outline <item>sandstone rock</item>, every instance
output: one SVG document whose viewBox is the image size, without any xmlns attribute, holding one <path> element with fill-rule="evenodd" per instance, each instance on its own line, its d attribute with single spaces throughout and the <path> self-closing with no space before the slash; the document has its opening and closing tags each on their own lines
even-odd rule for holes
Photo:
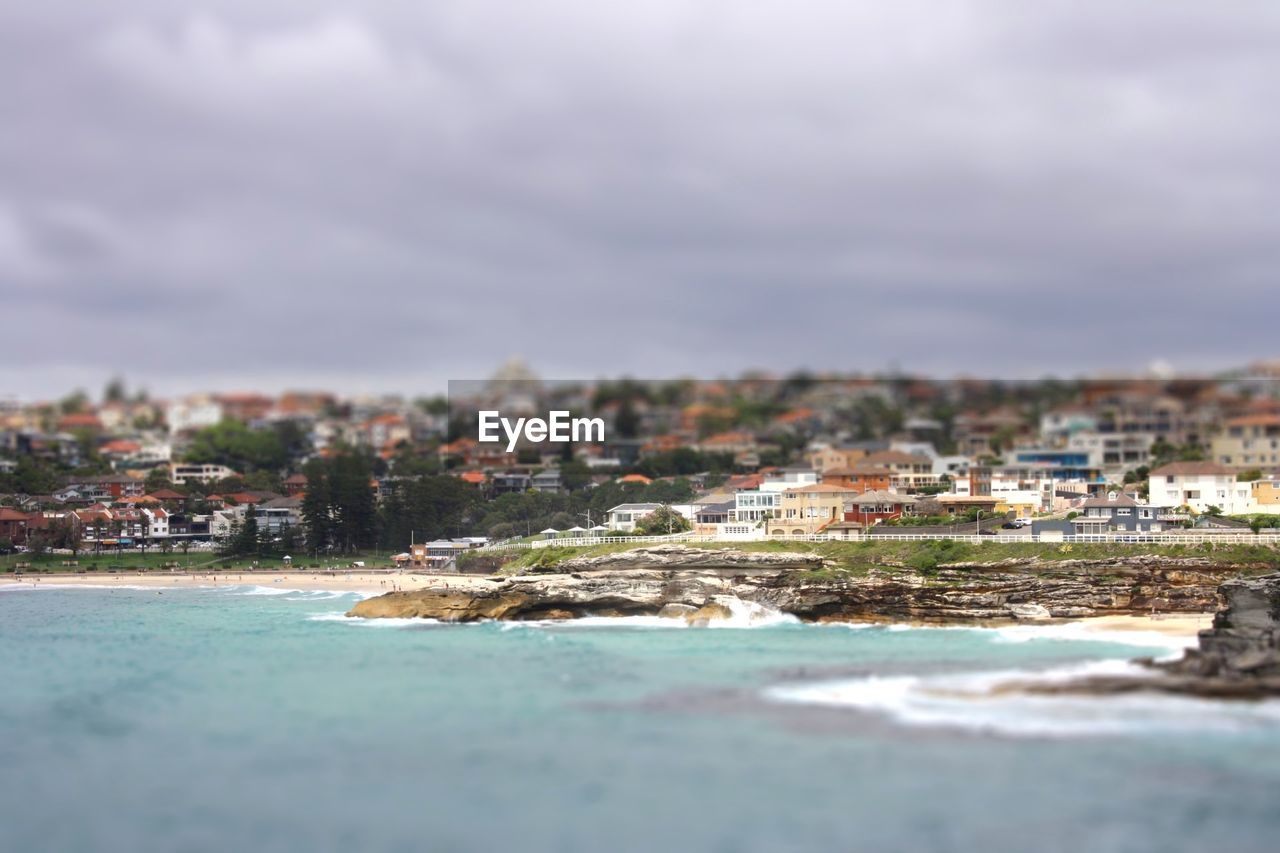
<svg viewBox="0 0 1280 853">
<path fill-rule="evenodd" d="M 1053 617 L 1048 609 L 1041 605 L 1025 603 L 1023 604 L 1012 604 L 1008 605 L 1009 612 L 1014 618 L 1022 620 L 1027 620 L 1048 619 Z"/>
<path fill-rule="evenodd" d="M 692 605 L 676 603 L 669 603 L 664 605 L 657 613 L 658 616 L 664 618 L 680 618 L 682 619 L 698 610 L 698 608 Z"/>
<path fill-rule="evenodd" d="M 661 615 L 682 618 L 710 602 L 737 599 L 813 621 L 1005 621 L 1018 618 L 1076 618 L 1096 615 L 1159 612 L 1205 612 L 1216 606 L 1218 585 L 1238 574 L 1238 567 L 1204 567 L 1173 558 L 1149 558 L 1106 564 L 1096 560 L 1037 567 L 1025 564 L 945 566 L 928 575 L 892 566 L 872 567 L 856 574 L 811 571 L 823 563 L 814 555 L 658 546 L 574 561 L 562 571 L 489 579 L 449 579 L 437 587 L 370 598 L 353 607 L 352 615 L 429 617 L 444 620 L 571 618 L 592 615 Z"/>
<path fill-rule="evenodd" d="M 1200 632 L 1198 648 L 1188 651 L 1182 660 L 1164 666 L 1167 671 L 1204 677 L 1223 677 L 1280 678 L 1280 572 L 1257 577 L 1232 580 L 1222 584 L 1219 591 L 1225 605 L 1217 611 L 1212 628 Z"/>
<path fill-rule="evenodd" d="M 687 624 L 693 627 L 706 627 L 710 622 L 731 619 L 733 614 L 729 607 L 721 603 L 711 602 L 686 615 L 685 620 Z"/>
<path fill-rule="evenodd" d="M 1053 683 L 1011 682 L 1001 686 L 998 692 L 1014 691 L 1041 694 L 1111 695 L 1138 692 L 1154 692 L 1216 699 L 1255 700 L 1280 696 L 1280 573 L 1227 581 L 1218 588 L 1224 604 L 1216 613 L 1213 627 L 1200 633 L 1198 648 L 1187 651 L 1181 659 L 1171 662 L 1139 661 L 1153 670 L 1149 676 L 1100 676 Z"/>
</svg>

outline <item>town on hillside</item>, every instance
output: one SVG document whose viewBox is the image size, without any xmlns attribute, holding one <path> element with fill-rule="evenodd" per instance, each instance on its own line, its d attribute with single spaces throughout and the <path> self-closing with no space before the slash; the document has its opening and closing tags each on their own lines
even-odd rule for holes
<svg viewBox="0 0 1280 853">
<path fill-rule="evenodd" d="M 161 400 L 112 382 L 96 400 L 81 391 L 55 401 L 0 400 L 0 553 L 212 552 L 218 555 L 306 560 L 371 553 L 414 567 L 449 567 L 471 549 L 589 543 L 633 537 L 744 541 L 760 539 L 981 536 L 1067 542 L 1273 534 L 1280 511 L 1280 364 L 1262 363 L 1214 376 L 1020 381 L 800 374 L 716 380 L 542 382 L 526 368 L 508 366 L 490 382 L 475 383 L 468 399 L 341 396 L 330 393 L 198 393 Z M 516 414 L 560 409 L 601 419 L 603 441 L 505 444 L 476 441 L 473 412 L 486 405 Z"/>
</svg>

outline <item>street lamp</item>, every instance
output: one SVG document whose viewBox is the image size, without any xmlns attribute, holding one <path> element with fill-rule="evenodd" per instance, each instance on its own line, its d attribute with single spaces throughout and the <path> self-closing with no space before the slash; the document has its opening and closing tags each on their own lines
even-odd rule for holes
<svg viewBox="0 0 1280 853">
<path fill-rule="evenodd" d="M 982 512 L 979 508 L 976 512 L 975 531 L 975 535 L 981 535 L 980 524 Z"/>
</svg>

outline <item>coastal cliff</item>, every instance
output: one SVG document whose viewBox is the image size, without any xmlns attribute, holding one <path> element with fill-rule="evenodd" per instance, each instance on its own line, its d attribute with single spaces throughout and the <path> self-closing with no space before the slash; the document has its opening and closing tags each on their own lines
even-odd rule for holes
<svg viewBox="0 0 1280 853">
<path fill-rule="evenodd" d="M 1280 572 L 1256 577 L 1231 580 L 1222 584 L 1219 591 L 1222 603 L 1215 616 L 1213 626 L 1199 633 L 1197 648 L 1187 649 L 1182 658 L 1171 661 L 1141 660 L 1149 671 L 1142 675 L 1095 676 L 1052 683 L 1010 682 L 1000 686 L 997 692 L 1019 692 L 1056 695 L 1069 694 L 1102 696 L 1143 692 L 1190 696 L 1215 699 L 1258 700 L 1280 696 Z"/>
<path fill-rule="evenodd" d="M 348 615 L 364 617 L 421 617 L 447 621 L 565 619 L 587 616 L 679 615 L 736 600 L 791 614 L 806 621 L 983 621 L 1164 612 L 1205 612 L 1216 607 L 1218 585 L 1248 569 L 1199 557 L 1132 556 L 1108 560 L 1063 560 L 1045 564 L 1033 558 L 990 563 L 957 562 L 920 569 L 889 564 L 847 568 L 811 553 L 766 552 L 662 546 L 567 559 L 555 566 L 505 578 L 450 578 L 426 589 L 391 593 L 359 602 Z"/>
</svg>

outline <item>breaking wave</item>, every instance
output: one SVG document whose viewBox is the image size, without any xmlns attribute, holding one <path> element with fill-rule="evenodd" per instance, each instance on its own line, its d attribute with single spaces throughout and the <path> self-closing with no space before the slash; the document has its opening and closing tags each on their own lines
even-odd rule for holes
<svg viewBox="0 0 1280 853">
<path fill-rule="evenodd" d="M 999 689 L 1013 683 L 1054 683 L 1094 675 L 1151 675 L 1147 670 L 1126 661 L 1106 660 L 1041 671 L 1009 670 L 938 676 L 873 676 L 859 679 L 770 687 L 763 693 L 772 702 L 846 709 L 882 715 L 903 726 L 948 728 L 1013 737 L 1065 738 L 1091 736 L 1160 735 L 1175 732 L 1235 732 L 1280 726 L 1280 701 L 1233 703 L 1152 693 L 1135 693 L 1112 696 L 1039 695 Z"/>
</svg>

